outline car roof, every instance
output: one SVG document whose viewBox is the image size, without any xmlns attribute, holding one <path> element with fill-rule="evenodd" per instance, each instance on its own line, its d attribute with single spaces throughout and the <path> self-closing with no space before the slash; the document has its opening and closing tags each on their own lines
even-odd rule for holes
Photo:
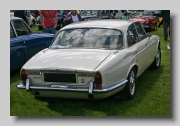
<svg viewBox="0 0 180 126">
<path fill-rule="evenodd" d="M 11 16 L 10 17 L 10 21 L 13 20 L 20 19 L 22 18 Z"/>
<path fill-rule="evenodd" d="M 62 28 L 61 30 L 69 29 L 78 28 L 108 28 L 122 30 L 126 30 L 130 24 L 135 23 L 133 22 L 137 22 L 138 21 L 128 20 L 112 19 L 102 19 L 98 20 L 94 20 L 86 21 L 82 21 L 75 23 L 70 24 Z"/>
</svg>

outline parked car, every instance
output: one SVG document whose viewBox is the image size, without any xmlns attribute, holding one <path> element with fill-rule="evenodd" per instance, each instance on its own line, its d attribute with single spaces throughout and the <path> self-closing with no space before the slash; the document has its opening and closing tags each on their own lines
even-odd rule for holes
<svg viewBox="0 0 180 126">
<path fill-rule="evenodd" d="M 65 17 L 69 12 L 69 10 L 59 10 L 57 16 L 58 17 L 58 21 L 56 29 L 58 30 L 63 27 L 64 27 L 64 25 L 63 21 Z M 37 24 L 35 25 L 37 25 L 39 30 L 42 30 L 42 25 L 40 21 L 40 16 L 38 16 L 37 19 Z"/>
<path fill-rule="evenodd" d="M 112 18 L 110 12 L 110 10 L 81 10 L 80 13 L 82 20 L 82 21 L 91 20 L 108 19 Z"/>
<path fill-rule="evenodd" d="M 161 14 L 161 10 L 144 10 L 145 13 L 152 13 L 154 17 L 155 16 L 158 17 L 162 17 Z"/>
<path fill-rule="evenodd" d="M 147 13 L 143 12 L 140 16 L 139 14 L 141 13 L 136 13 L 134 16 L 129 19 L 129 20 L 133 20 L 138 21 L 144 26 L 145 30 L 148 30 L 146 31 L 151 32 L 151 30 L 156 30 L 157 28 L 158 21 L 157 21 L 156 17 L 151 14 L 153 13 Z"/>
<path fill-rule="evenodd" d="M 38 52 L 45 48 L 47 48 L 50 44 L 55 35 L 55 34 L 42 33 L 38 32 L 32 32 L 28 25 L 27 25 L 23 19 L 16 17 L 10 17 L 10 71 L 14 70 L 18 68 L 21 68 L 26 62 L 27 61 Z"/>
<path fill-rule="evenodd" d="M 137 85 L 137 78 L 149 67 L 156 69 L 160 68 L 161 57 L 160 40 L 157 35 L 151 35 L 151 33 L 146 33 L 142 25 L 138 21 L 105 19 L 101 20 L 83 21 L 70 24 L 62 28 L 57 34 L 50 47 L 41 51 L 28 61 L 22 68 L 20 74 L 22 82 L 17 85 L 17 88 L 21 89 L 25 89 L 37 97 L 55 97 L 66 98 L 89 99 L 99 99 L 106 98 L 111 96 L 116 99 L 119 99 L 120 94 L 125 97 L 131 99 L 135 97 Z"/>
</svg>

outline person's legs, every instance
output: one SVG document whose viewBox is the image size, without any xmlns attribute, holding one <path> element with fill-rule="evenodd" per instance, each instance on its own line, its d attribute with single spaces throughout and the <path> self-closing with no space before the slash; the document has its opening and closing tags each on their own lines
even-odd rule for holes
<svg viewBox="0 0 180 126">
<path fill-rule="evenodd" d="M 49 33 L 55 34 L 56 32 L 56 28 L 53 27 L 51 28 Z"/>
<path fill-rule="evenodd" d="M 164 40 L 167 40 L 168 38 L 168 22 L 164 21 L 163 22 L 163 28 Z"/>
<path fill-rule="evenodd" d="M 160 28 L 160 27 L 163 23 L 163 18 L 160 23 L 159 21 L 158 27 Z"/>
<path fill-rule="evenodd" d="M 43 29 L 44 34 L 45 33 L 49 33 L 54 34 L 56 33 L 56 28 L 52 27 L 47 27 Z"/>
<path fill-rule="evenodd" d="M 170 36 L 170 22 L 168 26 L 169 26 L 169 38 Z"/>
<path fill-rule="evenodd" d="M 45 27 L 47 28 L 43 28 L 42 32 L 47 33 L 49 33 L 49 28 Z"/>
</svg>

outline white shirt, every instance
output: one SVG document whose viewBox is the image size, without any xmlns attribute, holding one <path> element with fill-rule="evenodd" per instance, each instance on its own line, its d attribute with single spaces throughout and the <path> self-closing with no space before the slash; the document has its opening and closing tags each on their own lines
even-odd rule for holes
<svg viewBox="0 0 180 126">
<path fill-rule="evenodd" d="M 75 16 L 71 15 L 72 17 L 72 21 L 74 22 L 78 22 L 79 20 L 77 14 Z"/>
</svg>

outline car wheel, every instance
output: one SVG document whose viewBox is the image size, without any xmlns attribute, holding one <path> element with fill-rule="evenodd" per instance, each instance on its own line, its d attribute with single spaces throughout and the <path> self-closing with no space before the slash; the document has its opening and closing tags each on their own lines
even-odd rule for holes
<svg viewBox="0 0 180 126">
<path fill-rule="evenodd" d="M 113 94 L 113 99 L 116 100 L 129 100 L 134 98 L 136 94 L 136 82 L 137 84 L 136 79 L 136 71 L 134 67 L 133 67 L 129 73 L 128 78 L 127 77 L 128 83 L 127 81 L 126 85 L 123 90 L 114 95 Z"/>
<path fill-rule="evenodd" d="M 38 29 L 41 30 L 42 30 L 42 26 L 38 26 Z"/>
<path fill-rule="evenodd" d="M 148 32 L 152 32 L 151 31 L 152 26 L 150 25 L 149 29 L 148 27 Z"/>
<path fill-rule="evenodd" d="M 158 48 L 155 58 L 150 67 L 152 69 L 156 69 L 160 68 L 161 58 L 161 52 L 160 48 Z"/>
<path fill-rule="evenodd" d="M 135 97 L 136 91 L 136 72 L 135 68 L 132 68 L 129 74 L 127 80 L 128 78 L 128 82 L 126 83 L 125 90 L 126 91 L 125 95 L 127 95 L 128 99 L 133 99 Z"/>
</svg>

